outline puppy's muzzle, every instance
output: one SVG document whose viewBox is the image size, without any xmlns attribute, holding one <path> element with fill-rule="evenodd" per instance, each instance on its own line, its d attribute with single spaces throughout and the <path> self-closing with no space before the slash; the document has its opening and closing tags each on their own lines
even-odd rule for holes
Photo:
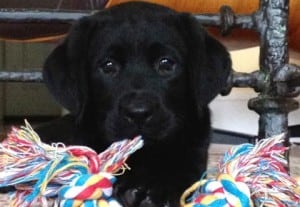
<svg viewBox="0 0 300 207">
<path fill-rule="evenodd" d="M 150 94 L 144 93 L 133 92 L 125 95 L 122 97 L 119 103 L 119 112 L 120 116 L 126 120 L 128 122 L 134 124 L 139 127 L 141 127 L 146 124 L 152 120 L 155 113 L 158 110 L 159 106 L 158 102 L 156 97 L 151 96 Z"/>
</svg>

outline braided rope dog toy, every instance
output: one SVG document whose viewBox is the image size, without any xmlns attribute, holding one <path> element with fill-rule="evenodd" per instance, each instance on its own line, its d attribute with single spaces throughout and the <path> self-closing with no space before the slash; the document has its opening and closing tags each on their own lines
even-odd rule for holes
<svg viewBox="0 0 300 207">
<path fill-rule="evenodd" d="M 248 144 L 244 144 L 232 147 L 229 151 L 225 153 L 223 159 L 219 162 L 217 178 L 203 179 L 197 182 L 184 192 L 180 201 L 182 207 L 255 207 L 300 207 L 300 187 L 296 180 L 289 176 L 287 170 L 288 163 L 284 156 L 284 154 L 288 148 L 283 146 L 284 136 L 279 135 L 271 138 L 260 140 L 256 145 Z"/>
<path fill-rule="evenodd" d="M 6 139 L 0 145 L 0 187 L 15 186 L 16 191 L 11 194 L 11 206 L 18 207 L 28 207 L 33 205 L 48 206 L 49 198 L 54 198 L 54 206 L 67 207 L 118 207 L 122 206 L 112 197 L 113 184 L 116 180 L 116 176 L 112 175 L 130 168 L 124 163 L 130 154 L 141 148 L 143 144 L 141 137 L 137 137 L 131 140 L 124 140 L 114 143 L 107 149 L 98 155 L 95 151 L 87 147 L 81 146 L 72 146 L 66 147 L 60 143 L 49 145 L 41 142 L 39 137 L 26 120 L 25 125 L 20 128 L 13 128 Z"/>
</svg>

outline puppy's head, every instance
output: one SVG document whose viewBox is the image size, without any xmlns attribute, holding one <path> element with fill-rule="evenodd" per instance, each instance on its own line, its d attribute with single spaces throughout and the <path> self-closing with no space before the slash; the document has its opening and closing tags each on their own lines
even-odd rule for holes
<svg viewBox="0 0 300 207">
<path fill-rule="evenodd" d="M 81 19 L 75 24 L 66 38 L 50 55 L 44 64 L 44 79 L 47 86 L 60 103 L 78 118 L 78 122 L 91 122 L 103 132 L 108 140 L 115 141 L 114 139 L 131 137 L 140 134 L 149 142 L 158 141 L 194 129 L 190 128 L 193 123 L 197 124 L 202 117 L 202 110 L 219 92 L 225 85 L 231 66 L 229 55 L 224 47 L 217 41 L 207 34 L 200 24 L 190 14 L 178 13 L 162 6 L 145 3 L 126 3 Z"/>
</svg>

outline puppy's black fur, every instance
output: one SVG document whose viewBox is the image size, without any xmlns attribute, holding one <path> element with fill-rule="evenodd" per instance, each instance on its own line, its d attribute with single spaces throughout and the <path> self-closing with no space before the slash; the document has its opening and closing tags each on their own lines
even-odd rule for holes
<svg viewBox="0 0 300 207">
<path fill-rule="evenodd" d="M 90 146 L 99 152 L 103 150 L 112 142 L 142 134 L 145 143 L 144 147 L 129 158 L 128 164 L 132 169 L 118 178 L 115 188 L 115 195 L 125 207 L 145 207 L 149 206 L 158 207 L 168 206 L 173 207 L 179 206 L 179 197 L 187 187 L 198 179 L 206 168 L 210 126 L 210 117 L 208 104 L 219 92 L 225 85 L 231 66 L 229 54 L 221 44 L 206 33 L 202 26 L 191 15 L 184 13 L 179 13 L 161 6 L 145 3 L 126 3 L 97 13 L 91 16 L 80 19 L 73 27 L 63 43 L 54 50 L 47 59 L 44 66 L 44 80 L 50 91 L 63 106 L 70 110 L 71 114 L 64 121 L 65 125 L 56 124 L 53 131 L 40 129 L 41 136 L 47 141 L 61 141 L 67 144 L 77 144 Z"/>
</svg>

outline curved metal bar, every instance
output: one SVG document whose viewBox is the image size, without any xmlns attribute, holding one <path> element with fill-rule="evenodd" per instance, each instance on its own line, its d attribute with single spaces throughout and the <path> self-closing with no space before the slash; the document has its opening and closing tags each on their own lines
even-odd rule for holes
<svg viewBox="0 0 300 207">
<path fill-rule="evenodd" d="M 90 15 L 94 13 L 92 10 L 88 11 L 77 11 L 55 10 L 47 10 L 43 9 L 39 10 L 30 10 L 26 9 L 22 10 L 18 9 L 0 9 L 0 23 L 66 23 L 70 23 L 82 17 Z M 212 26 L 220 26 L 228 29 L 224 29 L 225 32 L 227 32 L 233 27 L 239 27 L 247 29 L 253 29 L 255 21 L 254 20 L 254 14 L 250 15 L 235 15 L 231 8 L 227 6 L 222 6 L 220 10 L 220 14 L 198 14 L 194 17 L 200 21 L 203 25 Z"/>
<path fill-rule="evenodd" d="M 24 10 L 4 9 L 0 9 L 0 23 L 70 23 L 82 17 L 92 14 L 92 12 L 90 11 L 69 11 L 47 10 Z"/>
<path fill-rule="evenodd" d="M 4 71 L 0 72 L 0 82 L 42 82 L 43 80 L 42 76 L 42 72 L 37 71 L 29 72 L 2 72 Z"/>
</svg>

